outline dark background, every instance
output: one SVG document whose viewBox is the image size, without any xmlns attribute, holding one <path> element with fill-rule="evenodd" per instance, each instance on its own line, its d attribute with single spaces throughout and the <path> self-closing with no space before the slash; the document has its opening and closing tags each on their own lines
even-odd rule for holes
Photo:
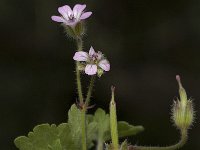
<svg viewBox="0 0 200 150">
<path fill-rule="evenodd" d="M 180 74 L 184 85 L 188 93 L 194 100 L 196 111 L 196 120 L 189 135 L 189 141 L 183 150 L 198 150 L 200 146 L 199 112 L 200 98 L 199 86 L 200 82 L 200 1 L 190 0 L 125 0 L 117 1 L 111 0 L 107 1 L 99 0 L 76 1 L 62 0 L 0 0 L 0 50 L 0 146 L 2 150 L 14 150 L 16 149 L 13 143 L 14 138 L 20 135 L 25 135 L 32 130 L 35 125 L 42 123 L 54 123 L 58 124 L 67 120 L 67 112 L 71 104 L 75 102 L 76 96 L 74 70 L 74 63 L 72 59 L 75 49 L 75 44 L 72 39 L 67 38 L 59 24 L 50 20 L 51 15 L 58 15 L 57 8 L 67 3 L 72 6 L 76 3 L 87 3 L 87 10 L 93 11 L 93 15 L 87 21 L 88 32 L 84 39 L 85 41 L 85 50 L 89 49 L 91 44 L 97 50 L 103 51 L 111 63 L 111 71 L 98 80 L 96 85 L 92 103 L 107 110 L 107 112 L 110 98 L 110 85 L 116 85 L 116 98 L 118 109 L 118 116 L 119 120 L 124 120 L 136 125 L 143 125 L 146 131 L 133 138 L 128 138 L 133 144 L 156 145 L 167 145 L 175 143 L 179 137 L 179 133 L 170 120 L 170 111 L 173 100 L 178 94 L 178 87 L 175 78 L 175 74 Z M 85 75 L 85 81 L 89 81 Z"/>
</svg>

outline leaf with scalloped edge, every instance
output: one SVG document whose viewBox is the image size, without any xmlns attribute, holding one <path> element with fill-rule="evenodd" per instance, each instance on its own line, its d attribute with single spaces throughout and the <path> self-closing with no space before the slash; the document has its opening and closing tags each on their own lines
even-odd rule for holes
<svg viewBox="0 0 200 150">
<path fill-rule="evenodd" d="M 80 124 L 81 118 L 81 111 L 75 106 L 77 105 L 72 105 L 68 113 L 68 123 L 62 123 L 58 126 L 55 125 L 43 124 L 36 126 L 33 130 L 33 132 L 29 132 L 27 137 L 25 136 L 21 136 L 17 138 L 16 138 L 14 142 L 17 148 L 21 150 L 63 150 L 67 149 L 72 150 L 76 150 L 81 149 L 81 128 Z M 95 138 L 96 130 L 96 122 L 93 121 L 93 116 L 91 115 L 86 115 L 87 121 L 86 119 L 87 133 L 87 144 L 89 149 L 93 146 L 93 142 Z"/>
<path fill-rule="evenodd" d="M 143 131 L 144 130 L 143 126 L 137 126 L 131 125 L 128 123 L 124 121 L 118 121 L 118 134 L 119 138 L 122 138 L 135 135 Z M 109 140 L 111 139 L 110 132 L 107 132 L 105 136 L 105 141 Z"/>
<path fill-rule="evenodd" d="M 59 138 L 58 137 L 58 131 L 56 125 L 52 124 L 54 125 L 44 124 L 43 124 L 36 126 L 33 130 L 33 132 L 29 132 L 28 137 L 24 136 L 21 136 L 15 139 L 14 144 L 15 142 L 16 147 L 20 149 L 21 150 L 50 150 L 50 147 L 55 147 L 56 142 Z"/>
<path fill-rule="evenodd" d="M 103 143 L 104 142 L 111 139 L 110 130 L 110 123 L 109 114 L 106 114 L 104 110 L 100 108 L 98 109 L 97 109 L 94 115 L 94 121 L 98 122 L 97 123 L 97 135 L 96 139 L 98 146 L 102 147 Z M 124 121 L 118 121 L 118 132 L 119 138 L 121 138 L 129 136 L 135 135 L 140 132 L 144 130 L 145 129 L 141 126 L 135 126 L 131 125 L 128 123 Z"/>
<path fill-rule="evenodd" d="M 135 126 L 128 123 L 124 121 L 118 121 L 118 131 L 119 137 L 122 137 L 120 138 L 130 136 L 138 134 L 138 133 L 143 131 L 144 130 L 143 126 Z"/>
<path fill-rule="evenodd" d="M 94 121 L 98 122 L 97 123 L 97 127 L 98 131 L 97 129 L 98 134 L 97 132 L 98 137 L 97 139 L 105 140 L 104 139 L 104 137 L 107 131 L 108 133 L 110 128 L 109 122 L 110 124 L 109 120 L 110 122 L 109 118 L 109 114 L 106 114 L 104 110 L 100 108 L 98 108 L 95 113 L 94 116 Z"/>
<path fill-rule="evenodd" d="M 81 149 L 81 128 L 80 124 L 81 120 L 81 111 L 75 106 L 77 105 L 72 105 L 68 113 L 68 123 L 62 123 L 57 126 L 55 125 L 43 124 L 36 126 L 33 130 L 33 132 L 29 132 L 27 137 L 23 136 L 16 138 L 14 142 L 17 148 L 21 150 L 76 150 Z M 109 114 L 106 114 L 104 110 L 99 108 L 94 115 L 86 115 L 87 138 L 87 145 L 89 149 L 94 145 L 93 141 L 98 141 L 102 146 L 104 141 L 110 140 L 110 131 L 109 118 Z M 118 127 L 119 137 L 124 137 L 134 135 L 144 130 L 142 126 L 135 126 L 131 125 L 124 121 L 118 121 Z"/>
</svg>

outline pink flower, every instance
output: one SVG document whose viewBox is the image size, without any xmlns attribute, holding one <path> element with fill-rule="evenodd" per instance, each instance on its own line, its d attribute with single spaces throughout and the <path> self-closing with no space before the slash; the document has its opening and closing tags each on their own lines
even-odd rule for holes
<svg viewBox="0 0 200 150">
<path fill-rule="evenodd" d="M 109 62 L 100 51 L 96 52 L 94 50 L 92 46 L 89 51 L 89 53 L 82 51 L 80 51 L 76 52 L 73 58 L 75 60 L 81 62 L 85 62 L 85 67 L 84 69 L 86 74 L 91 75 L 99 74 L 97 75 L 100 76 L 101 76 L 104 70 L 105 71 L 109 71 L 110 69 L 110 64 Z"/>
<path fill-rule="evenodd" d="M 86 7 L 86 5 L 76 4 L 73 9 L 73 10 L 67 5 L 63 6 L 58 8 L 58 12 L 62 15 L 60 16 L 52 16 L 51 18 L 53 21 L 63 23 L 69 26 L 74 26 L 79 22 L 82 20 L 83 20 L 91 16 L 92 12 L 84 12 L 84 10 Z"/>
</svg>

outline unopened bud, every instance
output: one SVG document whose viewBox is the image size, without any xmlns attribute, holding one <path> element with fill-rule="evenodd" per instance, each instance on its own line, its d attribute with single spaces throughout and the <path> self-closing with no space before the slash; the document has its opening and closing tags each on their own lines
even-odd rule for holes
<svg viewBox="0 0 200 150">
<path fill-rule="evenodd" d="M 113 87 L 111 88 L 112 92 L 112 96 L 110 104 L 110 124 L 111 132 L 112 146 L 113 150 L 118 150 L 119 145 L 118 144 L 118 134 L 117 121 L 116 106 L 116 104 L 114 98 L 114 93 L 115 87 Z"/>
<path fill-rule="evenodd" d="M 99 68 L 97 71 L 97 74 L 99 78 L 103 75 L 104 72 L 103 69 Z"/>
<path fill-rule="evenodd" d="M 78 63 L 78 70 L 80 71 L 84 71 L 85 69 L 85 64 L 81 63 Z"/>
<path fill-rule="evenodd" d="M 178 83 L 179 87 L 179 93 L 180 97 L 181 105 L 183 105 L 183 107 L 186 107 L 187 99 L 187 95 L 185 90 L 182 85 L 181 80 L 179 75 L 176 75 L 176 79 Z"/>
<path fill-rule="evenodd" d="M 179 86 L 179 90 L 180 100 L 178 98 L 177 101 L 174 101 L 173 110 L 173 115 L 172 117 L 175 124 L 179 129 L 187 129 L 192 125 L 194 118 L 194 113 L 192 101 L 187 99 L 187 95 L 186 92 L 181 83 L 180 76 L 177 75 L 176 78 L 178 82 Z"/>
</svg>

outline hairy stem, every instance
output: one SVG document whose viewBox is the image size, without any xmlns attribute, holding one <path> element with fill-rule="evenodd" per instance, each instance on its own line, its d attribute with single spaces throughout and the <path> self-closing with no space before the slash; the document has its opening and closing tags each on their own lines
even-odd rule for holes
<svg viewBox="0 0 200 150">
<path fill-rule="evenodd" d="M 182 130 L 181 133 L 181 137 L 180 141 L 176 144 L 170 146 L 162 147 L 152 147 L 138 146 L 131 146 L 130 145 L 129 150 L 174 150 L 179 149 L 184 146 L 187 141 L 188 137 L 186 128 L 185 130 Z"/>
<path fill-rule="evenodd" d="M 79 64 L 79 62 L 76 62 L 76 77 L 77 85 L 77 89 L 79 100 L 80 103 L 83 104 L 83 95 L 81 81 L 80 72 L 78 68 Z M 82 51 L 83 43 L 82 39 L 78 37 L 77 37 L 76 41 L 77 45 L 77 51 Z"/>
<path fill-rule="evenodd" d="M 82 88 L 81 81 L 80 72 L 78 68 L 79 64 L 79 62 L 76 62 L 76 74 L 77 88 L 78 96 L 80 104 L 83 104 L 83 97 Z"/>
<path fill-rule="evenodd" d="M 87 141 L 86 136 L 87 138 L 86 131 L 86 111 L 85 104 L 81 111 L 81 120 L 82 134 L 82 150 L 87 150 Z"/>
<path fill-rule="evenodd" d="M 76 62 L 76 74 L 77 88 L 79 100 L 81 107 L 82 105 L 81 114 L 81 125 L 82 131 L 81 129 L 82 133 L 82 150 L 87 150 L 87 146 L 86 131 L 86 108 L 84 104 L 84 101 L 82 89 L 81 79 L 80 72 L 78 68 L 79 64 L 79 62 Z M 77 51 L 82 51 L 83 45 L 83 43 L 82 38 L 78 37 L 77 37 L 76 41 L 77 47 Z"/>
<path fill-rule="evenodd" d="M 87 107 L 89 104 L 92 93 L 93 87 L 94 87 L 95 79 L 96 78 L 95 75 L 91 77 L 90 83 L 87 94 L 86 100 L 85 103 Z"/>
<path fill-rule="evenodd" d="M 97 150 L 103 150 L 103 141 L 100 139 L 99 138 L 97 145 Z"/>
<path fill-rule="evenodd" d="M 83 45 L 83 41 L 81 37 L 77 37 L 76 39 L 77 47 L 77 51 L 82 51 Z"/>
</svg>

